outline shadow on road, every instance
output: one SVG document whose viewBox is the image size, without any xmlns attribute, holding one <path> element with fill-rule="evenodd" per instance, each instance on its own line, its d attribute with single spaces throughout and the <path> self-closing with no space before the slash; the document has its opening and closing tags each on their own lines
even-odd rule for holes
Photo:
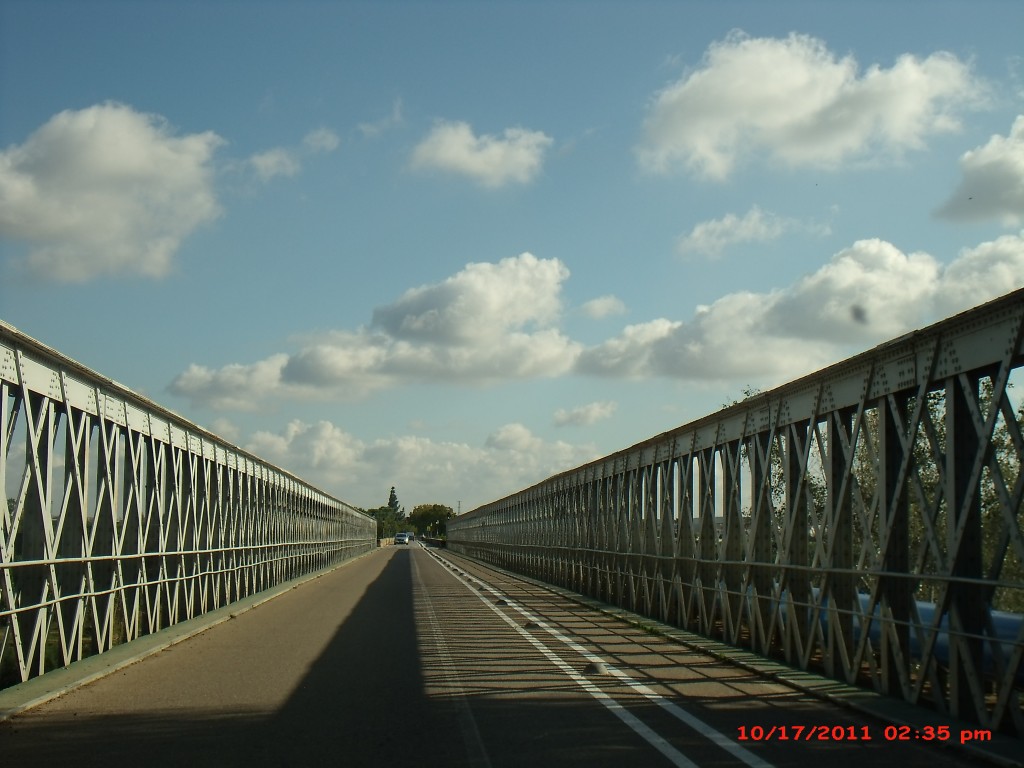
<svg viewBox="0 0 1024 768">
<path fill-rule="evenodd" d="M 148 713 L 130 711 L 104 717 L 47 715 L 44 707 L 0 724 L 0 762 L 11 766 L 88 765 L 187 766 L 336 766 L 409 765 L 415 739 L 436 731 L 423 693 L 410 586 L 410 551 L 395 552 L 287 701 L 276 713 L 183 711 Z"/>
</svg>

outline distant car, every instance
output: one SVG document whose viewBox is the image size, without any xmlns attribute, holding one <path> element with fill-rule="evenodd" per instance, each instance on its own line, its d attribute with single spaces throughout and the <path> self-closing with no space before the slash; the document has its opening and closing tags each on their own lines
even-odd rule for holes
<svg viewBox="0 0 1024 768">
<path fill-rule="evenodd" d="M 394 544 L 409 544 L 408 534 L 403 532 L 401 533 L 397 533 L 394 538 Z"/>
</svg>

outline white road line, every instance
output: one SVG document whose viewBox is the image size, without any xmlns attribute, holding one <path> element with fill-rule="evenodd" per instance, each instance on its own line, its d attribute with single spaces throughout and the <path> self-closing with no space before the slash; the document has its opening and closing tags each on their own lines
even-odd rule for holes
<svg viewBox="0 0 1024 768">
<path fill-rule="evenodd" d="M 481 739 L 478 727 L 467 696 L 455 673 L 455 665 L 452 659 L 434 607 L 430 592 L 422 580 L 416 558 L 411 558 L 414 578 L 421 586 L 429 620 L 431 633 L 436 640 L 438 651 L 444 671 L 441 676 L 443 685 L 447 688 L 456 710 L 456 718 L 462 737 L 469 765 L 481 768 L 491 768 L 492 764 Z"/>
<path fill-rule="evenodd" d="M 734 756 L 751 768 L 773 768 L 772 764 L 752 753 L 732 740 L 727 736 L 674 703 L 588 651 L 583 647 L 490 586 L 481 581 L 481 585 L 496 598 L 504 600 L 507 606 L 515 611 L 585 658 L 590 662 L 603 664 L 608 672 L 627 685 L 633 690 L 659 706 L 664 710 Z M 484 600 L 484 602 L 524 635 L 532 637 L 508 618 L 492 604 Z M 448 564 L 454 570 L 457 566 L 432 552 L 429 553 L 437 559 Z"/>
<path fill-rule="evenodd" d="M 700 768 L 629 711 L 621 704 L 578 673 L 565 661 L 538 639 L 517 624 L 484 596 L 474 591 L 472 587 L 458 571 L 452 569 L 455 577 L 475 594 L 480 601 L 523 637 L 559 669 L 663 755 L 677 768 Z M 447 562 L 432 553 L 432 556 L 443 562 Z"/>
</svg>

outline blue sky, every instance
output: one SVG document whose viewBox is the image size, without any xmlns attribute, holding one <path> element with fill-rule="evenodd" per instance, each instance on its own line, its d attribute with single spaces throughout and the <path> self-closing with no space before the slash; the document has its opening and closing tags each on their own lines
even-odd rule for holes
<svg viewBox="0 0 1024 768">
<path fill-rule="evenodd" d="M 0 319 L 360 507 L 382 506 L 394 484 L 403 504 L 442 503 L 465 510 L 718 409 L 749 386 L 767 388 L 1024 285 L 1024 4 L 1014 0 L 955 2 L 69 2 L 0 0 Z"/>
</svg>

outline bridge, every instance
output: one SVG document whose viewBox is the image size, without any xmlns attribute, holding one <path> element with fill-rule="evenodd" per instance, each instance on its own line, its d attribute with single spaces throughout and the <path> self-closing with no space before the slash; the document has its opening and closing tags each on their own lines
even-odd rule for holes
<svg viewBox="0 0 1024 768">
<path fill-rule="evenodd" d="M 1024 291 L 1019 291 L 465 514 L 449 524 L 447 549 L 376 546 L 374 522 L 362 513 L 7 326 L 0 326 L 0 479 L 8 502 L 0 518 L 0 746 L 6 757 L 44 764 L 61 759 L 135 759 L 146 764 L 286 765 L 330 762 L 452 765 L 551 764 L 797 765 L 815 758 L 853 762 L 885 755 L 913 764 L 1020 763 L 1024 736 L 1024 537 L 1021 525 L 1024 442 L 1012 384 L 1024 357 Z"/>
</svg>

